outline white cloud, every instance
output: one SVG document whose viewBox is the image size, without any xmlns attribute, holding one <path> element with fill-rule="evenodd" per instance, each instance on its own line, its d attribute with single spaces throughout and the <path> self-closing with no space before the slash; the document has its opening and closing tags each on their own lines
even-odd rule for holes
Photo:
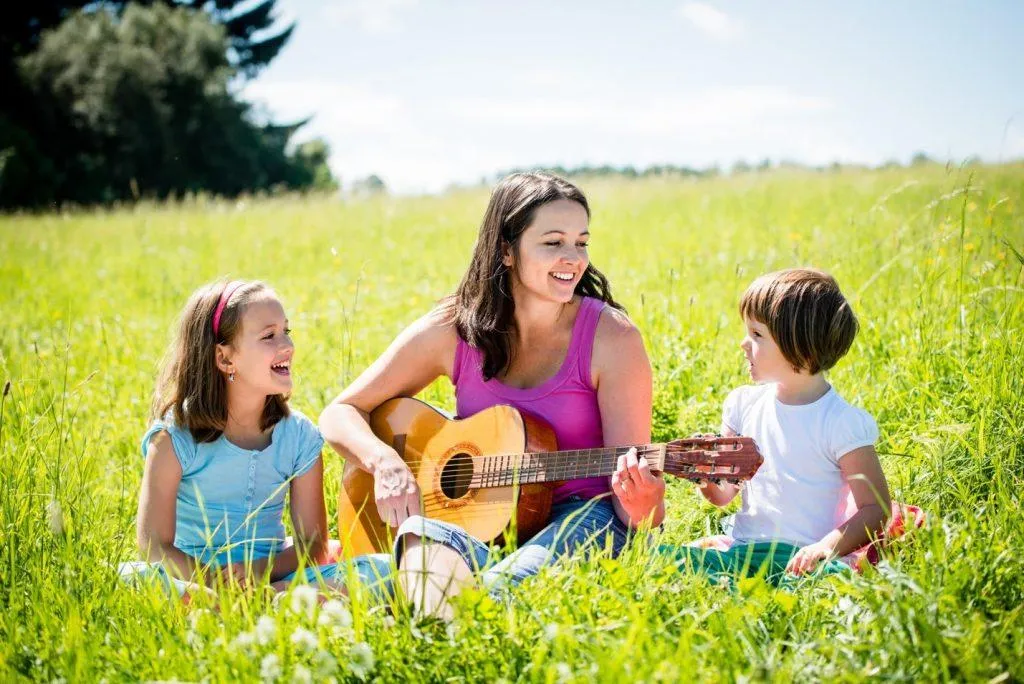
<svg viewBox="0 0 1024 684">
<path fill-rule="evenodd" d="M 743 28 L 741 24 L 724 12 L 707 3 L 699 2 L 685 2 L 677 11 L 678 15 L 702 32 L 716 40 L 727 41 L 739 38 L 743 33 Z"/>
<path fill-rule="evenodd" d="M 372 35 L 379 35 L 395 33 L 402 29 L 401 14 L 417 4 L 417 0 L 332 0 L 323 4 L 323 17 L 333 24 L 344 24 L 353 23 L 363 32 Z"/>
<path fill-rule="evenodd" d="M 436 192 L 455 182 L 471 182 L 505 168 L 530 165 L 600 163 L 643 165 L 668 162 L 701 166 L 716 163 L 728 165 L 737 159 L 796 158 L 817 163 L 851 155 L 852 149 L 828 126 L 834 103 L 826 98 L 769 85 L 706 91 L 678 97 L 623 98 L 614 92 L 586 97 L 555 94 L 501 98 L 470 97 L 433 92 L 418 99 L 383 93 L 367 86 L 311 79 L 291 81 L 257 81 L 248 85 L 243 94 L 250 100 L 263 101 L 276 121 L 297 120 L 313 114 L 313 120 L 297 135 L 297 142 L 317 135 L 326 138 L 332 147 L 331 166 L 345 183 L 374 172 L 399 192 Z"/>
</svg>

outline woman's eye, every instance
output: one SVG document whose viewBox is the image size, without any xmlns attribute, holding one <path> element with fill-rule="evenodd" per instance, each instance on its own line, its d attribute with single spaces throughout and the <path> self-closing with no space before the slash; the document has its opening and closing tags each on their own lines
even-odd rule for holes
<svg viewBox="0 0 1024 684">
<path fill-rule="evenodd" d="M 549 242 L 543 243 L 548 246 L 556 247 L 561 245 L 561 243 L 557 241 L 553 242 Z"/>
<path fill-rule="evenodd" d="M 290 328 L 285 328 L 284 333 L 286 336 L 290 336 L 292 332 L 292 329 Z"/>
<path fill-rule="evenodd" d="M 590 246 L 589 245 L 588 243 L 579 243 L 577 246 L 581 248 L 586 249 Z"/>
</svg>

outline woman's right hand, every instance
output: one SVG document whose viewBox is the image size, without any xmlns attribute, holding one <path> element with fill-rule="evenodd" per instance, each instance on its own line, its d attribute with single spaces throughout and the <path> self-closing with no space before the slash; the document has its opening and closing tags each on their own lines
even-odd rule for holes
<svg viewBox="0 0 1024 684">
<path fill-rule="evenodd" d="M 373 471 L 375 496 L 377 508 L 382 521 L 393 527 L 399 527 L 408 517 L 421 514 L 421 504 L 420 489 L 409 466 L 392 449 L 391 453 L 379 459 Z"/>
</svg>

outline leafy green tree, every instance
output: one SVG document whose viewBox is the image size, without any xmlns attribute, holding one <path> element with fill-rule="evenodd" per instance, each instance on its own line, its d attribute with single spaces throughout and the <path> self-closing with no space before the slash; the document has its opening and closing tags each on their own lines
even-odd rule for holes
<svg viewBox="0 0 1024 684">
<path fill-rule="evenodd" d="M 259 126 L 250 121 L 248 106 L 234 99 L 227 85 L 238 71 L 228 58 L 226 30 L 203 13 L 181 7 L 128 5 L 119 17 L 109 10 L 77 12 L 44 36 L 37 50 L 21 60 L 22 79 L 42 115 L 35 128 L 45 134 L 33 139 L 43 159 L 62 160 L 53 166 L 52 200 L 86 203 L 104 202 L 141 195 L 162 197 L 175 193 L 204 190 L 227 195 L 272 187 L 301 188 L 312 184 L 316 169 L 308 168 L 309 158 L 286 155 L 286 145 L 296 126 Z M 0 203 L 13 204 L 12 190 L 6 173 L 0 180 Z"/>
</svg>

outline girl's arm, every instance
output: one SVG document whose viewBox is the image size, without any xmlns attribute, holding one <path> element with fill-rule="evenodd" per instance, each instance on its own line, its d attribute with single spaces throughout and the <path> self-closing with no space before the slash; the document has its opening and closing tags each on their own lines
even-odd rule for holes
<svg viewBox="0 0 1024 684">
<path fill-rule="evenodd" d="M 651 438 L 652 372 L 641 334 L 625 315 L 613 309 L 607 309 L 598 322 L 592 359 L 592 381 L 596 386 L 605 446 L 636 445 L 649 443 Z M 634 451 L 619 459 L 618 469 L 611 477 L 614 508 L 619 519 L 628 526 L 637 527 L 643 524 L 661 525 L 665 514 L 664 502 L 665 484 L 661 475 L 654 475 L 645 458 L 638 458 Z"/>
<path fill-rule="evenodd" d="M 442 374 L 451 376 L 457 340 L 454 325 L 444 320 L 442 311 L 435 310 L 412 324 L 397 337 L 382 355 L 324 409 L 319 418 L 319 427 L 327 443 L 343 457 L 374 476 L 376 502 L 382 520 L 396 526 L 420 510 L 419 490 L 409 468 L 391 446 L 378 439 L 368 426 L 369 413 L 386 400 L 401 396 L 413 396 Z"/>
<path fill-rule="evenodd" d="M 702 496 L 716 506 L 724 506 L 731 502 L 740 491 L 741 487 L 737 485 L 726 482 L 719 484 L 706 480 L 699 485 L 699 490 Z M 727 427 L 723 427 L 722 435 L 728 437 L 737 436 L 736 432 Z"/>
<path fill-rule="evenodd" d="M 321 565 L 326 561 L 328 530 L 323 493 L 323 460 L 319 459 L 307 472 L 292 479 L 290 485 L 290 512 L 294 533 L 294 544 L 272 558 L 269 569 L 270 581 L 276 581 L 295 571 L 299 564 L 299 554 L 306 555 L 310 566 Z M 257 570 L 265 570 L 257 566 Z"/>
<path fill-rule="evenodd" d="M 201 575 L 199 561 L 173 546 L 176 527 L 176 497 L 182 474 L 181 466 L 174 452 L 170 436 L 165 430 L 155 434 L 149 442 L 141 487 L 137 520 L 137 543 L 143 557 L 149 562 L 161 562 L 170 574 L 182 579 L 191 580 Z"/>
<path fill-rule="evenodd" d="M 848 484 L 857 506 L 857 513 L 818 542 L 801 549 L 787 565 L 787 571 L 799 574 L 812 570 L 821 559 L 845 556 L 868 543 L 882 531 L 891 513 L 890 496 L 886 480 L 873 445 L 852 450 L 840 459 L 839 466 L 845 480 Z"/>
</svg>

